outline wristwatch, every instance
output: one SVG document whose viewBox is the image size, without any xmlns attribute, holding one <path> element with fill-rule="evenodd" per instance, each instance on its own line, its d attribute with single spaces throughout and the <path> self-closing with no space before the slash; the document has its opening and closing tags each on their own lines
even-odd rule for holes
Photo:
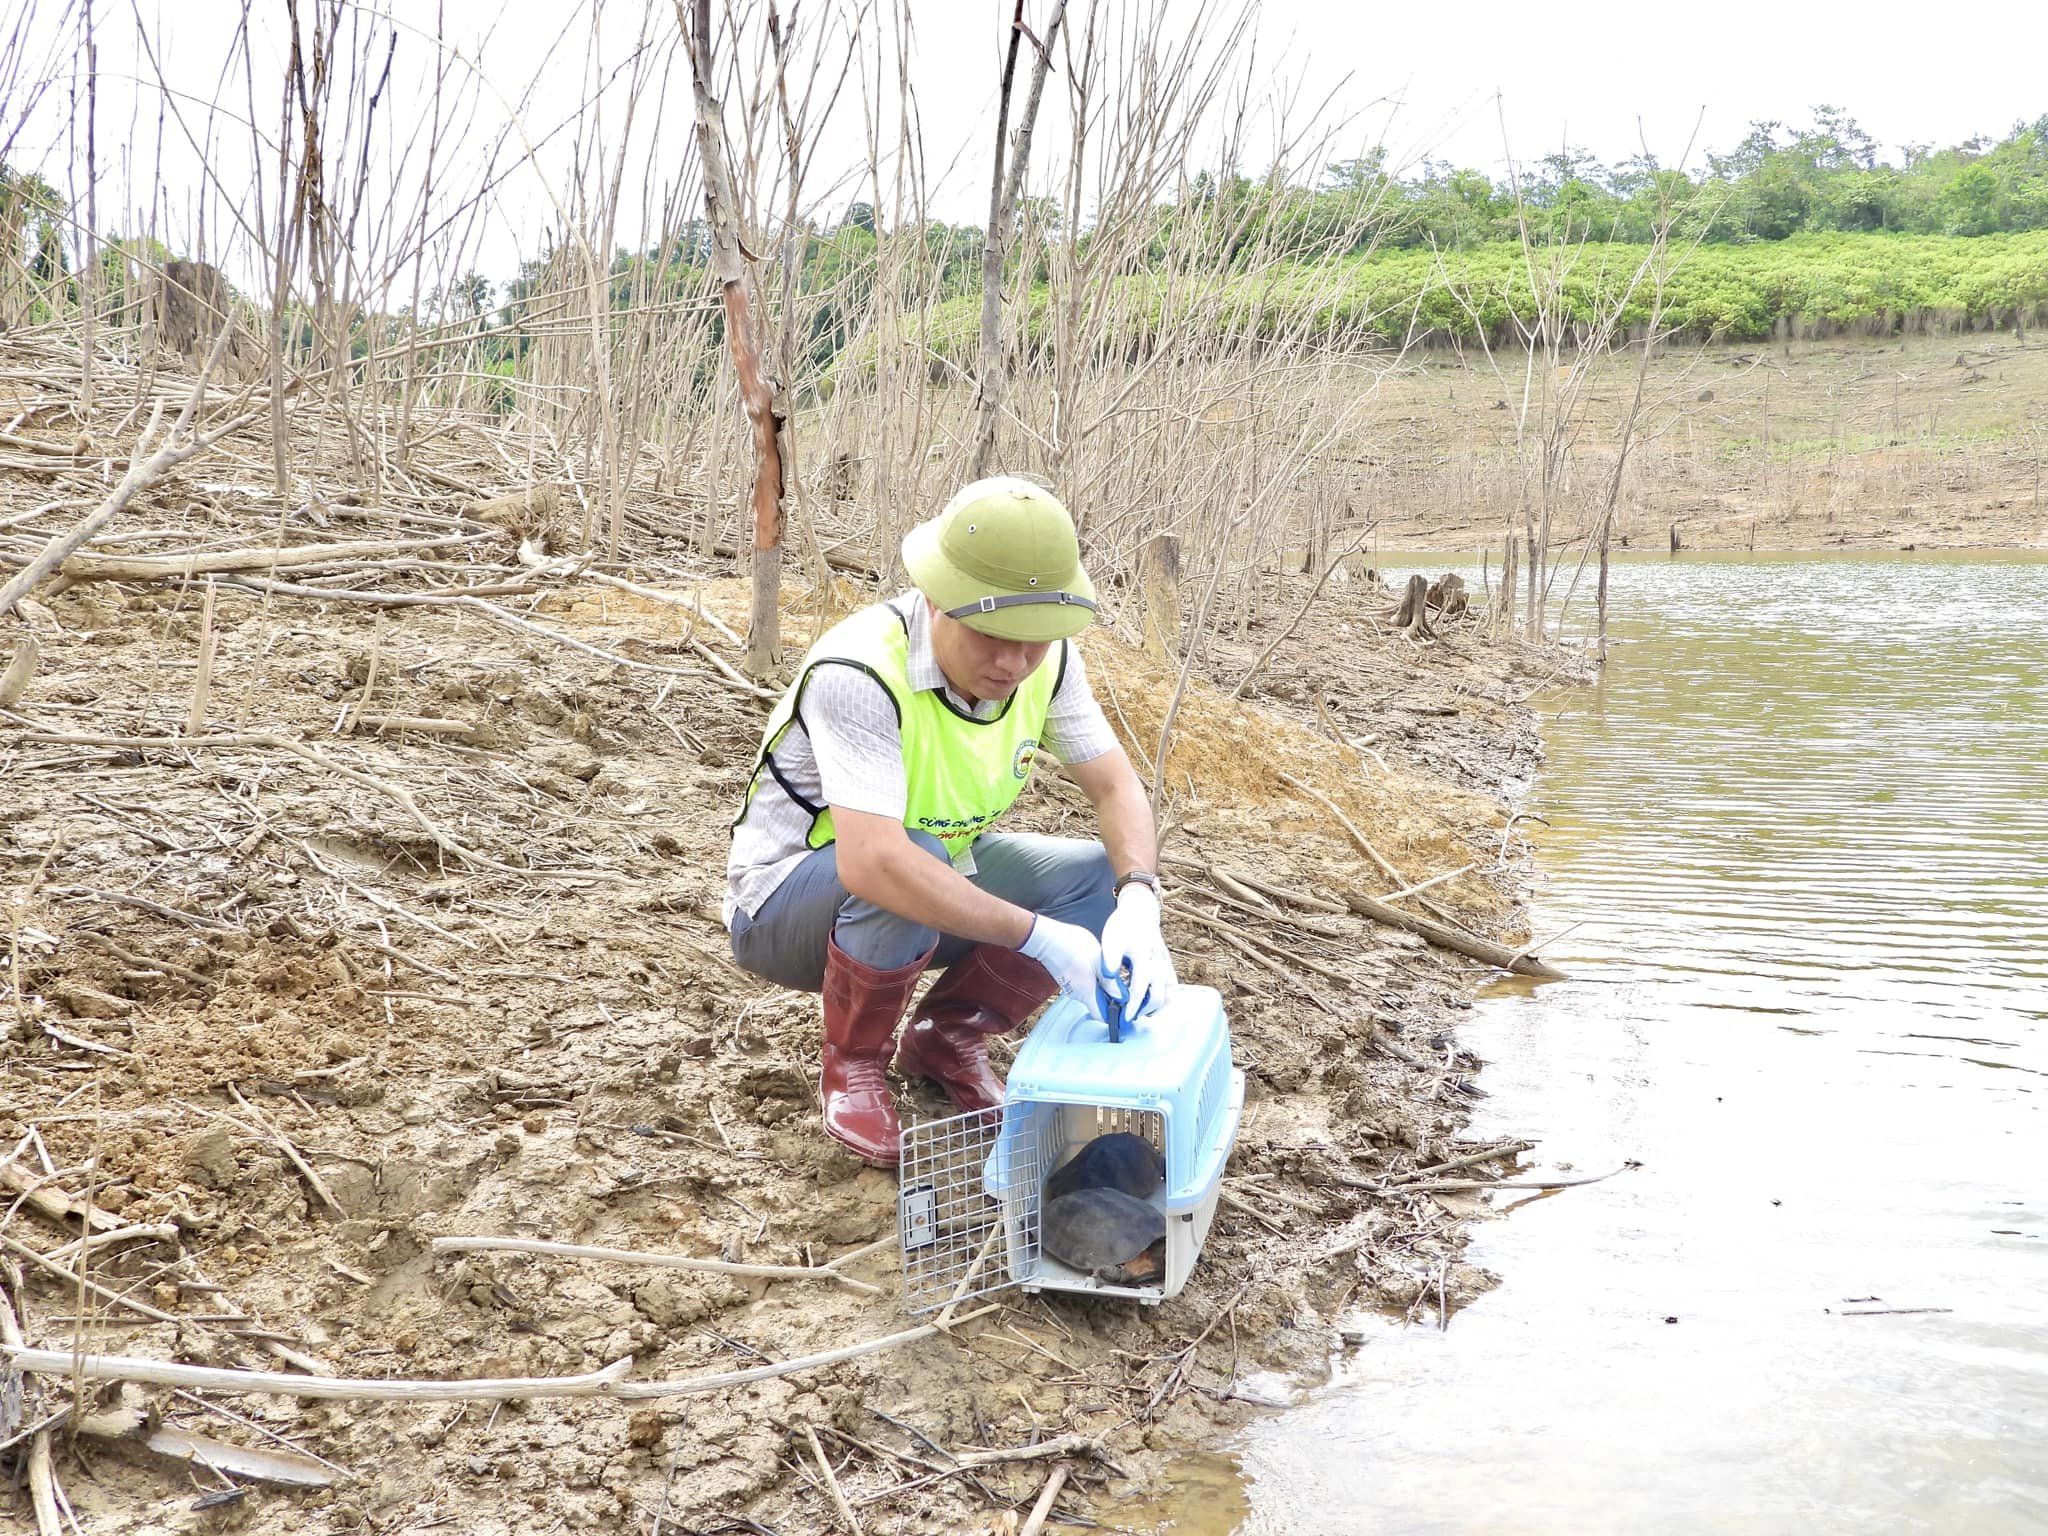
<svg viewBox="0 0 2048 1536">
<path fill-rule="evenodd" d="M 1123 875 L 1115 883 L 1112 895 L 1120 895 L 1123 888 L 1131 884 L 1142 884 L 1150 888 L 1156 897 L 1160 892 L 1160 883 L 1157 874 L 1142 870 L 1134 870 Z"/>
</svg>

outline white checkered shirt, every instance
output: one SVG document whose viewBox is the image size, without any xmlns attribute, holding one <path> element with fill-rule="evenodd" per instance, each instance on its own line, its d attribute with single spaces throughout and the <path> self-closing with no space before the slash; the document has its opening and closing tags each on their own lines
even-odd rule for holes
<svg viewBox="0 0 2048 1536">
<path fill-rule="evenodd" d="M 907 808 L 907 786 L 897 714 L 886 689 L 876 678 L 849 666 L 818 668 L 805 691 L 802 722 L 793 721 L 775 750 L 775 762 L 789 788 L 813 803 L 901 819 Z M 813 818 L 772 775 L 767 775 L 734 831 L 730 846 L 724 916 L 728 925 L 739 908 L 753 915 L 810 850 L 807 839 Z M 1111 750 L 1117 742 L 1089 685 L 1078 647 L 1070 647 L 1066 670 L 1051 701 L 1039 746 L 1065 764 L 1079 764 Z M 986 720 L 1001 711 L 1001 701 L 984 701 L 971 707 L 948 687 L 932 647 L 930 609 L 914 589 L 888 601 L 907 622 L 909 677 L 915 690 L 945 689 L 954 706 Z M 958 863 L 964 874 L 974 870 L 970 850 Z"/>
</svg>

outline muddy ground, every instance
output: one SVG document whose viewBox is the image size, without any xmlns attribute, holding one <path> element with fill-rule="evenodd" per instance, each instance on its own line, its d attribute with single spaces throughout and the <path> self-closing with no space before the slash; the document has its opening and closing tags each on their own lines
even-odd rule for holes
<svg viewBox="0 0 2048 1536">
<path fill-rule="evenodd" d="M 220 582 L 203 741 L 184 740 L 201 649 L 203 592 L 192 580 L 79 581 L 0 625 L 0 641 L 37 640 L 41 663 L 0 724 L 0 867 L 9 924 L 0 1120 L 12 1183 L 0 1236 L 47 1255 L 74 1232 L 15 1197 L 62 1190 L 120 1221 L 176 1231 L 93 1253 L 94 1294 L 40 1273 L 10 1287 L 30 1343 L 201 1363 L 380 1377 L 571 1375 L 631 1356 L 633 1379 L 684 1378 L 849 1344 L 908 1328 L 887 1241 L 843 1271 L 872 1288 L 499 1254 L 433 1255 L 437 1235 L 516 1235 L 761 1264 L 818 1264 L 893 1235 L 895 1179 L 842 1156 L 818 1130 L 816 1000 L 760 987 L 730 965 L 718 920 L 726 831 L 766 707 L 727 678 L 740 583 L 682 579 L 688 551 L 667 552 L 660 585 L 701 612 L 561 573 L 523 574 L 505 530 L 458 521 L 464 497 L 432 485 L 380 508 L 310 504 L 282 532 L 249 515 L 214 465 L 159 487 L 121 552 L 482 533 L 416 567 L 358 558 L 288 594 Z M 1083 1436 L 1056 1519 L 1114 1525 L 1116 1497 L 1169 1476 L 1177 1451 L 1213 1442 L 1268 1400 L 1261 1372 L 1315 1375 L 1341 1346 L 1330 1321 L 1346 1306 L 1454 1307 L 1488 1282 L 1460 1261 L 1460 1197 L 1359 1188 L 1460 1155 L 1473 1069 L 1448 1030 L 1485 967 L 1348 914 L 1341 900 L 1465 869 L 1426 896 L 1476 932 L 1515 944 L 1524 852 L 1503 797 L 1537 759 L 1524 697 L 1557 674 L 1561 658 L 1484 644 L 1468 621 L 1418 645 L 1376 618 L 1385 595 L 1334 586 L 1236 702 L 1207 679 L 1233 685 L 1308 589 L 1277 577 L 1263 624 L 1205 645 L 1167 761 L 1169 936 L 1185 976 L 1223 989 L 1250 1091 L 1223 1209 L 1188 1291 L 1159 1309 L 1012 1292 L 949 1335 L 743 1388 L 646 1403 L 379 1404 L 125 1391 L 164 1422 L 247 1445 L 275 1435 L 344 1469 L 325 1491 L 255 1487 L 222 1503 L 221 1480 L 117 1440 L 56 1433 L 56 1474 L 84 1531 L 816 1531 L 839 1525 L 811 1434 L 867 1531 L 1010 1530 L 1047 1478 L 1049 1459 L 960 1470 L 955 1455 Z M 1174 672 L 1107 627 L 1087 641 L 1097 689 L 1148 771 Z M 466 585 L 538 631 L 462 605 L 383 606 L 341 595 Z M 1085 802 L 1047 774 L 1019 810 L 1023 825 L 1086 831 Z M 791 649 L 860 591 L 806 592 L 792 576 Z M 65 1382 L 32 1383 L 23 1428 L 71 1401 Z M 1287 775 L 1330 796 L 1395 877 Z M 10 488 L 7 511 L 33 510 L 43 477 Z M 88 1387 L 81 1411 L 120 1400 Z"/>
</svg>

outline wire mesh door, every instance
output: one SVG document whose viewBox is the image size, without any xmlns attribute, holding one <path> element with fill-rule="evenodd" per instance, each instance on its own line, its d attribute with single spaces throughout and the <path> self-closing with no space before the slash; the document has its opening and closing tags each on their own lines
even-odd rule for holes
<svg viewBox="0 0 2048 1536">
<path fill-rule="evenodd" d="M 1004 1110 L 1000 1107 L 912 1125 L 903 1131 L 899 1195 L 899 1215 L 906 1309 L 914 1314 L 934 1310 L 952 1300 L 983 1295 L 1012 1286 L 1012 1252 L 1036 1251 L 1036 1193 L 1039 1183 L 1038 1149 L 1029 1137 L 1003 1137 Z"/>
</svg>

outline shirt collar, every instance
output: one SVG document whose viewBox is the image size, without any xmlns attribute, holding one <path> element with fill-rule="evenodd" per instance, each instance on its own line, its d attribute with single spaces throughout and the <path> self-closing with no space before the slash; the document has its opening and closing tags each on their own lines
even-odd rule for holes
<svg viewBox="0 0 2048 1536">
<path fill-rule="evenodd" d="M 932 644 L 931 609 L 920 591 L 911 589 L 890 600 L 889 604 L 905 621 L 908 638 L 907 671 L 911 686 L 919 692 L 942 690 L 954 705 L 980 719 L 994 718 L 1002 710 L 1001 702 L 984 700 L 970 707 L 947 682 Z"/>
</svg>

